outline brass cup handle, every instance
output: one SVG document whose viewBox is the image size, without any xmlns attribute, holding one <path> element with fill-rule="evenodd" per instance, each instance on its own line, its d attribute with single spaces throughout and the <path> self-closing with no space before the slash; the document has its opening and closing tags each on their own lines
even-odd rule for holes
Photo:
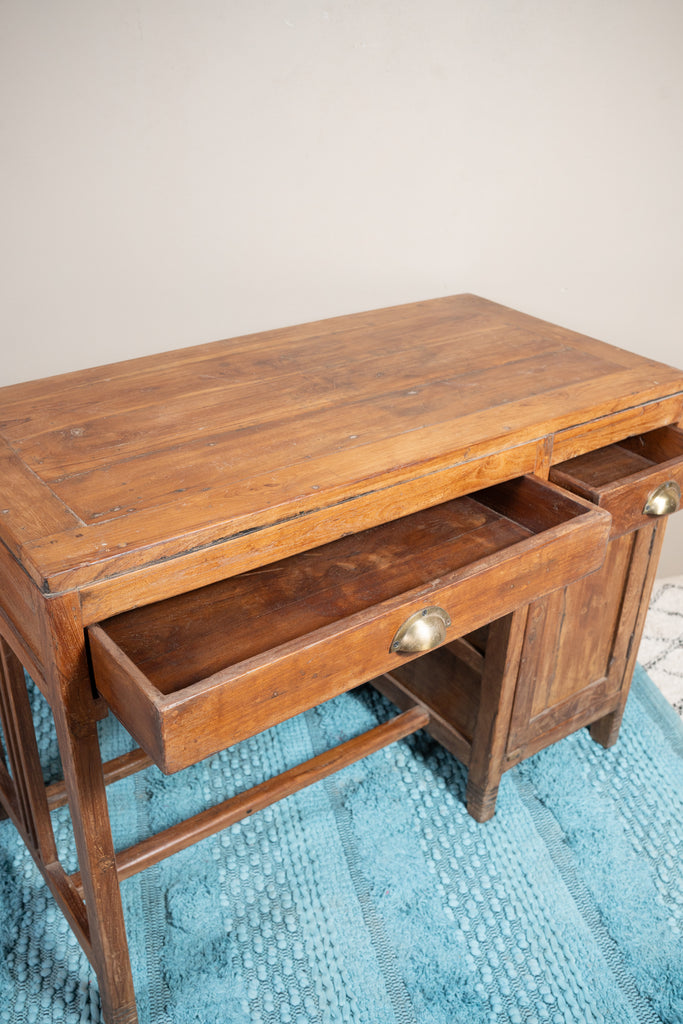
<svg viewBox="0 0 683 1024">
<path fill-rule="evenodd" d="M 413 614 L 400 626 L 393 639 L 390 648 L 391 653 L 416 653 L 430 650 L 442 644 L 446 637 L 446 629 L 452 623 L 447 611 L 437 606 L 425 608 Z"/>
<path fill-rule="evenodd" d="M 654 489 L 648 497 L 643 509 L 643 514 L 654 517 L 666 516 L 675 512 L 681 505 L 681 490 L 679 485 L 676 481 L 672 480 L 662 484 Z"/>
</svg>

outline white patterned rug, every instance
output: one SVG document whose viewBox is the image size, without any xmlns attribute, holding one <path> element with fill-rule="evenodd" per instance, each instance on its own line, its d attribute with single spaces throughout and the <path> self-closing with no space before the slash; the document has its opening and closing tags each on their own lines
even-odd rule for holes
<svg viewBox="0 0 683 1024">
<path fill-rule="evenodd" d="M 673 578 L 657 580 L 653 590 L 638 658 L 652 680 L 683 718 L 683 575 Z"/>
</svg>

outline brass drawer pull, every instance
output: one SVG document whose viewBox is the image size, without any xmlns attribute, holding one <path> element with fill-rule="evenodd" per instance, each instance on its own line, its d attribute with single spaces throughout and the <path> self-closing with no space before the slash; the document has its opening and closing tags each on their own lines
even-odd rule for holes
<svg viewBox="0 0 683 1024">
<path fill-rule="evenodd" d="M 446 628 L 452 623 L 447 611 L 437 606 L 425 608 L 411 615 L 401 626 L 396 633 L 390 647 L 391 652 L 398 653 L 413 653 L 431 650 L 444 642 L 446 635 Z"/>
<path fill-rule="evenodd" d="M 654 517 L 666 516 L 675 512 L 680 507 L 681 499 L 681 490 L 679 484 L 673 480 L 665 483 L 654 489 L 648 497 L 643 510 L 643 514 Z"/>
</svg>

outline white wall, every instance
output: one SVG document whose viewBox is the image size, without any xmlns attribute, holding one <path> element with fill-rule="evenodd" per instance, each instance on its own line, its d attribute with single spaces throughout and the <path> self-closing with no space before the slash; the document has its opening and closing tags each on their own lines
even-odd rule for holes
<svg viewBox="0 0 683 1024">
<path fill-rule="evenodd" d="M 683 4 L 676 0 L 257 0 L 0 0 L 0 142 L 2 154 L 0 269 L 3 329 L 0 377 L 3 383 L 274 326 L 443 294 L 472 291 L 665 361 L 683 364 L 679 309 L 683 293 L 683 59 Z M 661 572 L 683 572 L 683 523 L 673 522 Z"/>
</svg>

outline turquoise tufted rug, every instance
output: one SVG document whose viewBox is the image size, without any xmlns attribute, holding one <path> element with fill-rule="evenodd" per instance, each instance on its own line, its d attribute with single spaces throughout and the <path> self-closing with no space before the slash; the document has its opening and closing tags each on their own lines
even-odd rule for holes
<svg viewBox="0 0 683 1024">
<path fill-rule="evenodd" d="M 422 732 L 122 884 L 141 1024 L 518 1024 L 524 1022 L 559 1024 L 682 1024 L 683 1013 L 683 726 L 642 670 L 638 668 L 618 745 L 608 752 L 594 745 L 585 731 L 564 740 L 504 776 L 495 820 L 479 826 L 463 810 L 465 771 Z M 387 704 L 364 687 L 167 780 L 154 768 L 115 785 L 109 791 L 116 844 L 126 845 L 363 730 L 387 715 Z M 0 822 L 0 1023 L 95 1024 L 101 1020 L 93 974 L 8 822 Z M 56 769 L 55 742 L 46 705 L 36 696 L 35 707 L 47 775 Z M 102 724 L 105 754 L 112 757 L 126 749 L 127 737 L 112 719 Z M 74 864 L 68 817 L 64 809 L 53 814 L 62 856 Z"/>
</svg>

